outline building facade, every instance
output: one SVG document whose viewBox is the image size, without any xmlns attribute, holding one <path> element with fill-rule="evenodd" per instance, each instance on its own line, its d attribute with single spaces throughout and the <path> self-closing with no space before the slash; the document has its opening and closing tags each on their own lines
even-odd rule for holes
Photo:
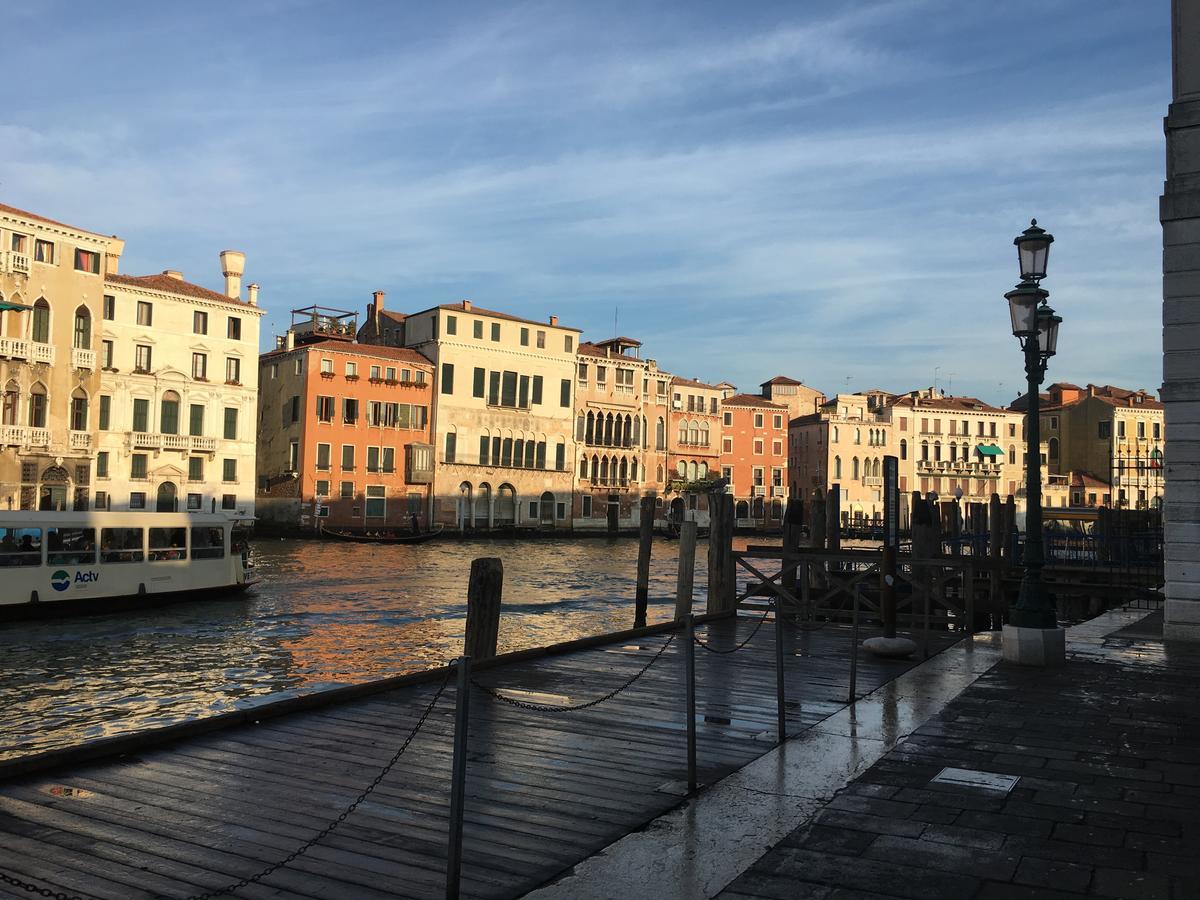
<svg viewBox="0 0 1200 900">
<path fill-rule="evenodd" d="M 711 481 L 719 477 L 721 454 L 721 415 L 720 404 L 725 391 L 719 386 L 675 376 L 670 381 L 671 402 L 667 424 L 667 443 L 665 500 L 670 521 L 679 523 L 687 509 L 693 511 L 697 522 L 706 527 L 708 520 L 708 491 Z"/>
<path fill-rule="evenodd" d="M 124 242 L 0 204 L 0 362 L 2 366 L 3 400 L 0 415 L 0 502 L 14 509 L 89 509 L 93 501 L 94 462 L 100 376 L 97 352 L 105 273 L 116 273 Z"/>
<path fill-rule="evenodd" d="M 437 451 L 432 520 L 462 531 L 529 527 L 570 529 L 575 472 L 575 380 L 579 330 L 559 325 L 556 315 L 541 323 L 476 307 L 468 300 L 405 315 L 403 343 L 433 363 L 434 403 L 431 434 Z"/>
<path fill-rule="evenodd" d="M 257 364 L 261 311 L 257 305 L 257 284 L 247 286 L 247 299 L 242 298 L 243 253 L 225 250 L 221 255 L 225 292 L 216 292 L 185 280 L 178 270 L 145 276 L 107 275 L 97 332 L 100 368 L 95 475 L 95 507 L 112 510 L 224 512 L 249 517 L 254 516 L 258 375 Z"/>
<path fill-rule="evenodd" d="M 783 375 L 779 375 L 760 385 L 761 396 L 766 400 L 786 406 L 788 410 L 788 420 L 815 413 L 826 400 L 825 394 L 804 384 L 800 381 Z"/>
<path fill-rule="evenodd" d="M 727 489 L 735 498 L 735 525 L 745 528 L 781 528 L 788 492 L 788 472 L 789 408 L 756 395 L 734 394 L 721 400 L 721 476 L 729 481 Z"/>
<path fill-rule="evenodd" d="M 356 343 L 349 323 L 354 314 L 314 307 L 293 312 L 293 325 L 276 350 L 263 354 L 258 364 L 263 390 L 259 405 L 259 515 L 262 520 L 283 528 L 313 529 L 323 524 L 333 528 L 360 531 L 429 528 L 434 456 L 431 434 L 433 365 L 420 354 L 410 349 Z"/>
</svg>

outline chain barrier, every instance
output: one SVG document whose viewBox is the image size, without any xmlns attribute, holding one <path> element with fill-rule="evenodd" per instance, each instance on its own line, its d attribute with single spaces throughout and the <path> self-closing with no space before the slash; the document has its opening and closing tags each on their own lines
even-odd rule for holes
<svg viewBox="0 0 1200 900">
<path fill-rule="evenodd" d="M 770 606 L 761 616 L 748 636 L 741 642 L 732 648 L 724 650 L 717 649 L 693 635 L 694 642 L 702 648 L 711 653 L 721 655 L 731 654 L 738 651 L 748 645 L 771 613 L 774 610 Z"/>
<path fill-rule="evenodd" d="M 58 900 L 87 900 L 81 896 L 37 886 L 20 880 L 3 872 L 0 872 L 0 881 L 27 892 Z"/>
<path fill-rule="evenodd" d="M 584 710 L 601 704 L 615 697 L 630 687 L 645 674 L 661 657 L 677 636 L 673 632 L 665 643 L 645 665 L 629 679 L 610 692 L 596 699 L 572 706 L 561 706 L 531 703 L 503 695 L 498 690 L 482 684 L 472 676 L 471 683 L 492 698 L 515 707 L 535 712 L 567 712 Z"/>
</svg>

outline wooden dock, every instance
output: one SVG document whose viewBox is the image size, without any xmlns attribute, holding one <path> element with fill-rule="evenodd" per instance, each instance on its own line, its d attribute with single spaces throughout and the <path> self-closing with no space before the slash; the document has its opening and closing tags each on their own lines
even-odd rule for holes
<svg viewBox="0 0 1200 900">
<path fill-rule="evenodd" d="M 414 726 L 444 677 L 373 692 L 361 689 L 337 704 L 242 723 L 105 759 L 61 763 L 52 770 L 13 777 L 0 784 L 0 872 L 57 892 L 97 898 L 187 897 L 222 888 L 281 860 L 324 828 L 369 785 Z M 687 772 L 682 631 L 643 677 L 613 699 L 584 711 L 524 711 L 472 689 L 462 876 L 465 897 L 514 898 L 540 885 L 681 802 Z M 451 677 L 435 709 L 393 770 L 341 826 L 288 865 L 235 893 L 240 897 L 376 898 L 444 896 L 455 693 Z M 738 653 L 719 655 L 695 648 L 699 781 L 709 784 L 772 749 L 776 727 L 774 623 L 769 619 Z M 543 704 L 577 704 L 607 693 L 638 672 L 672 635 L 660 631 L 565 652 L 527 653 L 476 672 L 477 681 L 515 698 Z M 829 625 L 809 630 L 787 628 L 784 641 L 788 728 L 792 735 L 846 706 L 851 639 L 847 626 Z M 920 661 L 883 661 L 863 653 L 856 668 L 859 695 L 888 682 Z M 726 649 L 750 635 L 759 615 L 713 620 L 696 634 Z M 958 636 L 936 631 L 932 650 L 954 643 Z M 28 897 L 23 890 L 0 883 L 0 897 Z"/>
</svg>

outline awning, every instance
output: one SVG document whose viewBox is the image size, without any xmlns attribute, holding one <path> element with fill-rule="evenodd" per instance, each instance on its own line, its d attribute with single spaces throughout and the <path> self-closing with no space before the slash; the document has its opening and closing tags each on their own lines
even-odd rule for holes
<svg viewBox="0 0 1200 900">
<path fill-rule="evenodd" d="M 0 300 L 0 311 L 22 311 L 31 309 L 32 307 L 3 300 Z"/>
<path fill-rule="evenodd" d="M 976 449 L 979 453 L 985 456 L 1003 456 L 1004 452 L 1000 447 L 990 444 L 979 444 Z"/>
</svg>

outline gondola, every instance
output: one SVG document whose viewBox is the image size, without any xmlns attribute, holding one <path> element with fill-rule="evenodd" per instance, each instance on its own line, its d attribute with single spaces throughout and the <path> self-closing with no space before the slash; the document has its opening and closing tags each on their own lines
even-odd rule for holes
<svg viewBox="0 0 1200 900">
<path fill-rule="evenodd" d="M 430 531 L 406 534 L 371 534 L 342 531 L 328 528 L 322 523 L 320 530 L 321 535 L 335 539 L 359 543 L 386 544 L 415 544 L 425 542 L 443 533 L 444 525 L 439 525 Z"/>
</svg>

